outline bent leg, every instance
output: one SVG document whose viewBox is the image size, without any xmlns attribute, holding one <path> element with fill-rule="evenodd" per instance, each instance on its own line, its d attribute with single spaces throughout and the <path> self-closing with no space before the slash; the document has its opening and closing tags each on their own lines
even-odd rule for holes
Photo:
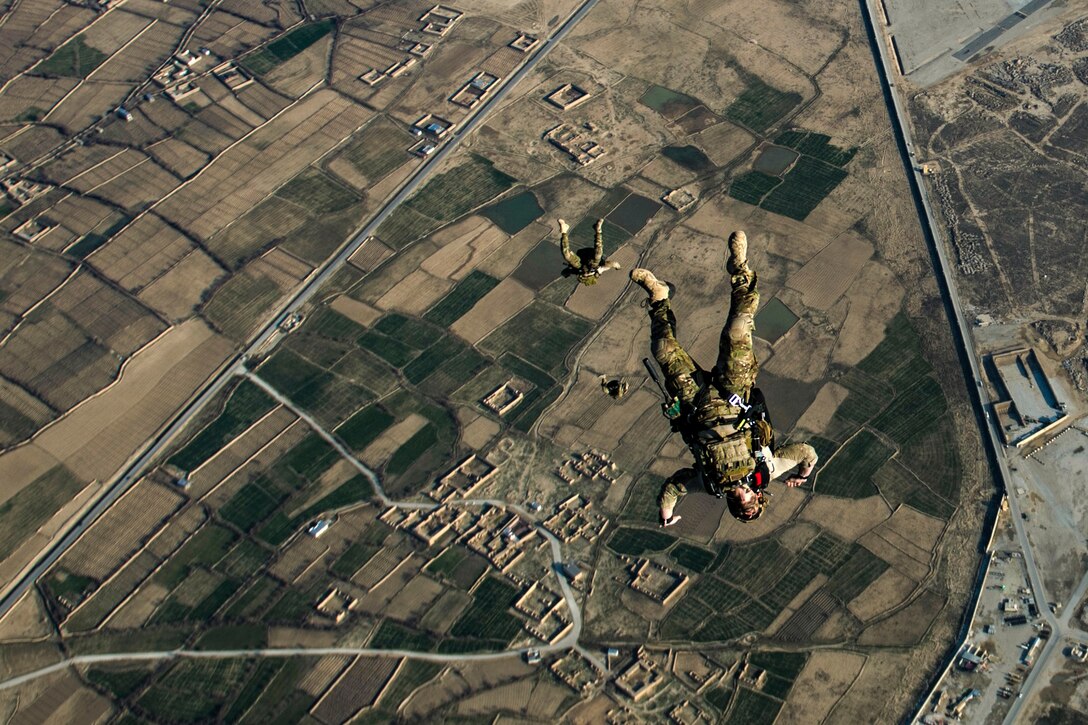
<svg viewBox="0 0 1088 725">
<path fill-rule="evenodd" d="M 738 394 L 745 398 L 755 382 L 758 366 L 753 347 L 754 316 L 759 304 L 756 274 L 750 270 L 745 261 L 731 276 L 731 299 L 729 313 L 721 334 L 718 359 L 716 367 L 719 378 L 719 383 L 725 392 Z"/>
<path fill-rule="evenodd" d="M 603 219 L 599 219 L 595 225 L 594 251 L 591 268 L 596 271 L 600 268 L 603 257 Z"/>
<path fill-rule="evenodd" d="M 569 227 L 564 221 L 560 220 L 560 240 L 561 252 L 567 264 L 576 271 L 581 271 L 582 266 L 580 258 L 570 250 L 570 246 L 568 233 Z"/>
<path fill-rule="evenodd" d="M 651 322 L 651 346 L 652 352 L 665 378 L 665 386 L 668 393 L 688 405 L 692 404 L 698 391 L 698 386 L 693 377 L 696 370 L 696 365 L 690 356 L 681 346 L 675 336 L 675 317 L 672 313 L 668 298 L 651 304 L 649 310 Z"/>
</svg>

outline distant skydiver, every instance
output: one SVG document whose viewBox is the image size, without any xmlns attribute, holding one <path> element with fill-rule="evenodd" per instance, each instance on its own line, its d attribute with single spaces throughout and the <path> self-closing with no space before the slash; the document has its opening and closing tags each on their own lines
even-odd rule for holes
<svg viewBox="0 0 1088 725">
<path fill-rule="evenodd" d="M 570 248 L 568 233 L 569 225 L 561 218 L 558 222 L 560 230 L 561 250 L 567 265 L 563 272 L 564 276 L 577 276 L 580 283 L 584 285 L 594 285 L 602 273 L 611 269 L 619 269 L 620 265 L 616 262 L 609 262 L 603 258 L 603 238 L 602 234 L 604 219 L 599 219 L 595 225 L 595 237 L 593 249 L 585 248 L 573 253 Z"/>
<path fill-rule="evenodd" d="M 676 319 L 670 308 L 670 288 L 646 269 L 633 269 L 629 276 L 649 293 L 652 352 L 665 377 L 664 390 L 669 400 L 663 407 L 675 431 L 679 432 L 695 458 L 695 467 L 678 470 L 664 483 L 658 498 L 662 526 L 670 526 L 681 519 L 672 513 L 678 500 L 687 493 L 688 485 L 700 481 L 709 494 L 725 498 L 731 515 L 744 522 L 757 519 L 767 505 L 764 490 L 770 481 L 798 467 L 784 482 L 792 488 L 806 483 L 817 461 L 816 451 L 809 444 L 794 444 L 777 447 L 762 393 L 754 387 L 758 366 L 753 349 L 754 315 L 758 307 L 757 275 L 748 267 L 746 235 L 738 230 L 729 237 L 730 256 L 726 268 L 731 277 L 731 300 L 727 321 L 721 333 L 717 365 L 709 372 L 700 369 L 675 338 Z"/>
</svg>

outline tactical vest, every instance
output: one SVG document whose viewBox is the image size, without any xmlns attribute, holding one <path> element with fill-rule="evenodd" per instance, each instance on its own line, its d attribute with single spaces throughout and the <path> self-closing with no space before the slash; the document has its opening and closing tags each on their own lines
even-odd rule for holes
<svg viewBox="0 0 1088 725">
<path fill-rule="evenodd" d="M 688 417 L 696 429 L 686 438 L 696 458 L 696 465 L 713 494 L 720 496 L 751 476 L 757 466 L 755 451 L 760 447 L 772 445 L 773 432 L 765 414 L 765 402 L 757 388 L 752 389 L 747 410 L 718 395 L 716 387 L 702 383 L 696 401 L 696 408 Z"/>
</svg>

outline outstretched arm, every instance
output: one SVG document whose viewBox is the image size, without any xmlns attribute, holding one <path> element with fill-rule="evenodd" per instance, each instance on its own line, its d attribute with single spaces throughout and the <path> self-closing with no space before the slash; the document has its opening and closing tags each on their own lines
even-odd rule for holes
<svg viewBox="0 0 1088 725">
<path fill-rule="evenodd" d="M 660 520 L 661 526 L 666 527 L 676 523 L 680 517 L 674 516 L 673 512 L 677 503 L 687 492 L 687 485 L 697 473 L 691 468 L 685 468 L 677 471 L 668 478 L 663 485 L 658 496 L 658 502 L 660 509 Z"/>
<path fill-rule="evenodd" d="M 581 271 L 581 261 L 577 255 L 572 253 L 569 242 L 569 225 L 561 218 L 558 222 L 560 233 L 561 252 L 567 264 L 576 271 Z"/>
</svg>

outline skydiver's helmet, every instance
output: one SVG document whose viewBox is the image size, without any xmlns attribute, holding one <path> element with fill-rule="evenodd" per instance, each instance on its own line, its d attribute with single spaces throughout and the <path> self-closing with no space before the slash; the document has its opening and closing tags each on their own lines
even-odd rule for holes
<svg viewBox="0 0 1088 725">
<path fill-rule="evenodd" d="M 760 517 L 765 510 L 767 502 L 765 493 L 761 488 L 757 488 L 746 483 L 741 483 L 729 491 L 725 495 L 728 510 L 734 518 L 745 523 L 754 521 Z"/>
</svg>

